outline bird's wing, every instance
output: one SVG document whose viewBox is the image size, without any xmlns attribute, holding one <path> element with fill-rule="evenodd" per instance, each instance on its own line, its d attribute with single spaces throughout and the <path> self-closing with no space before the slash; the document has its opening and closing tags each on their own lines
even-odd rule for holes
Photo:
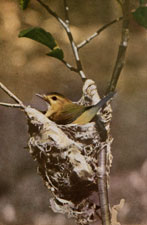
<svg viewBox="0 0 147 225">
<path fill-rule="evenodd" d="M 84 106 L 72 103 L 69 103 L 65 105 L 62 108 L 60 112 L 60 116 L 59 113 L 57 117 L 55 120 L 56 123 L 61 124 L 70 124 L 68 123 L 78 124 L 80 125 L 85 124 L 91 121 L 95 116 L 101 107 L 102 108 L 106 103 L 106 102 L 110 100 L 115 94 L 116 93 L 112 92 L 110 93 L 102 99 L 95 105 L 89 106 Z"/>
<path fill-rule="evenodd" d="M 108 101 L 115 95 L 115 92 L 110 92 L 109 94 L 102 99 L 95 105 L 84 107 L 84 109 L 85 109 L 83 113 L 80 113 L 82 114 L 78 116 L 77 119 L 76 119 L 72 122 L 75 124 L 80 124 L 80 125 L 88 123 L 95 117 L 97 113 L 107 102 Z"/>
<path fill-rule="evenodd" d="M 84 106 L 72 103 L 70 104 L 68 104 L 63 107 L 60 113 L 60 116 L 59 114 L 57 120 L 56 118 L 56 123 L 61 124 L 67 124 L 71 123 L 77 119 L 85 110 L 85 107 Z"/>
</svg>

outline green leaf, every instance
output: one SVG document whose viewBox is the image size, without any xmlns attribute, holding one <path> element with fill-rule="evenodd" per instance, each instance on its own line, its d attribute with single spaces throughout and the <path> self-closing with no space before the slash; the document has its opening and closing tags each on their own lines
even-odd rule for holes
<svg viewBox="0 0 147 225">
<path fill-rule="evenodd" d="M 52 33 L 47 32 L 43 29 L 39 27 L 35 27 L 31 28 L 23 30 L 19 33 L 19 37 L 24 37 L 29 38 L 38 42 L 42 44 L 47 46 L 48 47 L 52 50 L 57 46 L 56 42 L 54 38 L 51 34 Z"/>
<path fill-rule="evenodd" d="M 63 60 L 64 56 L 63 50 L 59 48 L 56 48 L 54 49 L 46 55 L 53 57 L 54 57 L 60 60 Z"/>
<path fill-rule="evenodd" d="M 22 10 L 25 10 L 27 7 L 30 1 L 31 0 L 20 0 L 20 6 Z"/>
<path fill-rule="evenodd" d="M 140 5 L 145 4 L 145 0 L 139 0 Z"/>
<path fill-rule="evenodd" d="M 146 28 L 147 28 L 147 7 L 143 6 L 142 6 L 138 8 L 137 8 L 135 12 L 133 12 L 133 16 L 137 23 L 142 26 Z"/>
</svg>

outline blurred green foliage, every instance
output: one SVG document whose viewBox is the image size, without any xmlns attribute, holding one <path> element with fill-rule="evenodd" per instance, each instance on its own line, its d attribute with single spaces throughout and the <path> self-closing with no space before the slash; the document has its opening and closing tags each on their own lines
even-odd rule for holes
<svg viewBox="0 0 147 225">
<path fill-rule="evenodd" d="M 135 12 L 133 12 L 134 19 L 135 19 L 138 24 L 146 28 L 147 28 L 147 7 L 143 6 L 142 6 L 138 8 L 137 8 Z"/>
<path fill-rule="evenodd" d="M 19 0 L 20 2 L 20 6 L 22 10 L 25 10 L 27 8 L 30 1 L 31 0 Z"/>
</svg>

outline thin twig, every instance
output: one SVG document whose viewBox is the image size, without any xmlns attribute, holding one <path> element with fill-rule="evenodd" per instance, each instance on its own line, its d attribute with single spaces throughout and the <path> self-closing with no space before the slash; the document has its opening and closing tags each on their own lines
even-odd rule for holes
<svg viewBox="0 0 147 225">
<path fill-rule="evenodd" d="M 129 1 L 125 0 L 122 6 L 123 16 L 122 30 L 121 39 L 119 47 L 116 61 L 114 67 L 111 79 L 107 89 L 106 94 L 110 92 L 115 90 L 117 83 L 121 73 L 123 67 L 125 63 L 125 56 L 128 44 L 129 38 Z"/>
<path fill-rule="evenodd" d="M 0 102 L 1 107 L 2 106 L 16 108 L 23 108 L 20 104 L 16 104 L 6 103 Z"/>
<path fill-rule="evenodd" d="M 85 73 L 83 72 L 83 68 L 80 60 L 78 50 L 73 38 L 72 34 L 68 25 L 69 24 L 67 24 L 52 10 L 49 6 L 42 2 L 42 0 L 37 0 L 47 11 L 50 14 L 55 18 L 57 19 L 55 20 L 59 20 L 58 21 L 62 26 L 65 30 L 66 32 L 71 45 L 74 56 L 76 62 L 77 68 L 77 74 L 78 72 L 80 76 L 83 81 L 85 81 L 86 77 Z M 67 2 L 66 3 L 67 5 Z"/>
<path fill-rule="evenodd" d="M 16 102 L 20 104 L 19 105 L 22 107 L 20 108 L 25 108 L 25 107 L 22 101 L 17 97 L 9 90 L 5 87 L 7 86 L 4 86 L 0 81 L 0 88 L 7 94 Z"/>
<path fill-rule="evenodd" d="M 117 18 L 110 22 L 104 25 L 100 28 L 93 34 L 85 40 L 81 42 L 81 43 L 77 45 L 78 50 L 86 45 L 92 40 L 97 37 L 100 33 L 113 24 L 122 20 L 123 18 L 124 17 L 120 17 L 118 18 Z"/>
<path fill-rule="evenodd" d="M 68 14 L 69 10 L 69 7 L 67 3 L 67 0 L 64 0 L 64 4 L 65 14 L 65 20 L 66 24 L 70 25 L 69 24 L 69 12 Z"/>
<path fill-rule="evenodd" d="M 63 59 L 61 60 L 59 61 L 61 61 L 65 64 L 67 68 L 71 70 L 71 71 L 78 72 L 77 68 L 76 68 L 72 66 L 67 62 Z"/>
</svg>

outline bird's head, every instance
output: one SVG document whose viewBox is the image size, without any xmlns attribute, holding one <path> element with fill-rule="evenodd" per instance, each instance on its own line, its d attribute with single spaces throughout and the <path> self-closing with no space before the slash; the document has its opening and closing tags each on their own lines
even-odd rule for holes
<svg viewBox="0 0 147 225">
<path fill-rule="evenodd" d="M 35 95 L 39 97 L 42 99 L 53 108 L 58 108 L 66 104 L 72 103 L 71 102 L 68 98 L 64 97 L 64 95 L 54 92 L 50 92 L 52 93 L 42 95 L 38 94 Z"/>
</svg>

